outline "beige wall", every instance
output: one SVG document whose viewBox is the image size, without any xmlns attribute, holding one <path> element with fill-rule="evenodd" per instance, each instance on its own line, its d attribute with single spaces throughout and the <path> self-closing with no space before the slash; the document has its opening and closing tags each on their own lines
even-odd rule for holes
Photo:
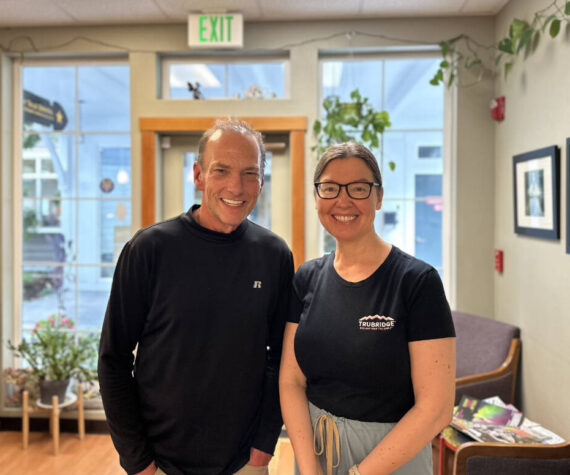
<svg viewBox="0 0 570 475">
<path fill-rule="evenodd" d="M 538 421 L 566 438 L 570 438 L 570 411 L 568 405 L 570 384 L 570 255 L 565 253 L 566 196 L 565 189 L 566 152 L 565 141 L 570 135 L 570 92 L 567 81 L 570 59 L 570 45 L 562 27 L 560 37 L 552 40 L 544 34 L 536 51 L 525 60 L 517 60 L 507 80 L 499 77 L 496 82 L 496 94 L 506 96 L 506 119 L 495 127 L 495 246 L 504 250 L 505 262 L 504 273 L 494 277 L 496 319 L 521 326 L 523 344 L 522 363 L 522 391 L 524 410 L 530 419 Z M 561 240 L 557 241 L 514 235 L 512 165 L 512 155 L 556 144 L 561 147 L 561 225 Z M 509 3 L 496 19 L 496 39 L 504 36 L 513 17 L 530 20 L 536 10 L 550 3 L 546 1 L 518 0 Z"/>
</svg>

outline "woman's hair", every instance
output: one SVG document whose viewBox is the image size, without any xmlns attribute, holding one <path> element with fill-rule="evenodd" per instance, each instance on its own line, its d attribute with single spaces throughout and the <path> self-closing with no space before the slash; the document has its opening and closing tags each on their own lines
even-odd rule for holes
<svg viewBox="0 0 570 475">
<path fill-rule="evenodd" d="M 227 119 L 220 119 L 216 121 L 214 126 L 203 133 L 199 141 L 198 148 L 198 162 L 202 167 L 204 163 L 204 154 L 206 145 L 214 133 L 221 131 L 227 131 L 239 133 L 245 136 L 249 136 L 253 138 L 257 144 L 259 153 L 261 174 L 263 177 L 266 161 L 266 152 L 261 133 L 253 129 L 247 122 L 233 118 L 229 118 Z"/>
<path fill-rule="evenodd" d="M 382 176 L 376 159 L 370 150 L 363 145 L 353 142 L 346 142 L 330 146 L 327 150 L 326 150 L 317 163 L 314 174 L 314 183 L 318 182 L 327 165 L 332 161 L 336 159 L 357 158 L 362 159 L 371 171 L 373 175 L 374 182 L 378 183 L 382 188 Z"/>
</svg>

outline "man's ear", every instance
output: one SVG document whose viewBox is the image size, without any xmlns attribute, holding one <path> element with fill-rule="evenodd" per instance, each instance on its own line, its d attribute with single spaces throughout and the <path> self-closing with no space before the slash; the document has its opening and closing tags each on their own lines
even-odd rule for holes
<svg viewBox="0 0 570 475">
<path fill-rule="evenodd" d="M 199 190 L 203 191 L 204 189 L 204 182 L 203 173 L 204 173 L 201 166 L 198 162 L 194 162 L 193 167 L 194 183 L 196 188 Z"/>
</svg>

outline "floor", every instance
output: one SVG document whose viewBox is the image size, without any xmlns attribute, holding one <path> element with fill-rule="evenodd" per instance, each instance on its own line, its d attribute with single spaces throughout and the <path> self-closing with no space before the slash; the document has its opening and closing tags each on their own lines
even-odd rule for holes
<svg viewBox="0 0 570 475">
<path fill-rule="evenodd" d="M 0 475 L 88 475 L 92 474 L 103 475 L 124 475 L 125 473 L 119 465 L 118 458 L 109 436 L 97 434 L 87 434 L 82 442 L 75 433 L 62 433 L 60 437 L 60 453 L 57 457 L 53 455 L 51 438 L 48 433 L 31 432 L 28 450 L 23 450 L 21 445 L 22 437 L 21 432 L 9 431 L 11 432 L 0 432 Z M 280 438 L 273 458 L 269 468 L 270 475 L 293 475 L 293 452 L 289 440 L 285 438 Z"/>
</svg>

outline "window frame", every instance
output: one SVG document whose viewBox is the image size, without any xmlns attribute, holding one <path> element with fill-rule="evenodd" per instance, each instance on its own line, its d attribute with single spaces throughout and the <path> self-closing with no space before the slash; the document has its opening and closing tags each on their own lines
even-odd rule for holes
<svg viewBox="0 0 570 475">
<path fill-rule="evenodd" d="M 79 57 L 32 57 L 21 63 L 19 56 L 11 56 L 11 91 L 13 100 L 11 113 L 13 126 L 9 166 L 2 163 L 2 175 L 9 174 L 10 180 L 7 187 L 2 187 L 10 197 L 9 215 L 3 218 L 5 223 L 10 222 L 10 226 L 2 226 L 2 242 L 6 243 L 2 250 L 2 260 L 5 264 L 2 270 L 2 314 L 11 317 L 2 319 L 2 334 L 7 335 L 6 340 L 20 341 L 24 330 L 22 320 L 23 302 L 22 281 L 24 265 L 22 258 L 23 254 L 22 221 L 23 201 L 27 198 L 22 195 L 23 161 L 22 145 L 23 133 L 22 96 L 23 84 L 23 67 L 38 66 L 62 67 L 101 66 L 123 65 L 131 68 L 126 55 L 99 55 L 93 58 Z M 75 137 L 79 135 L 129 135 L 129 148 L 132 148 L 132 126 L 130 122 L 128 130 L 115 131 L 87 130 L 83 131 L 78 129 L 79 118 L 76 113 L 75 123 L 70 131 L 57 131 L 58 134 Z M 17 362 L 15 358 L 2 347 L 2 368 L 6 367 L 8 362 Z M 76 265 L 75 270 L 78 274 L 80 267 L 95 266 L 102 268 L 107 266 L 94 264 Z M 116 200 L 133 201 L 132 187 L 130 196 L 115 198 Z M 78 203 L 86 198 L 78 196 L 72 199 Z M 92 330 L 76 328 L 77 333 L 87 332 Z M 49 134 L 55 131 L 39 131 L 39 134 Z M 110 282 L 111 277 L 100 277 Z M 74 144 L 76 154 L 78 145 Z M 36 176 L 35 181 L 43 178 Z M 39 174 L 36 168 L 34 175 Z M 3 401 L 3 391 L 0 392 Z"/>
<path fill-rule="evenodd" d="M 455 257 L 456 241 L 455 223 L 456 205 L 456 166 L 455 161 L 456 139 L 456 128 L 457 88 L 454 86 L 450 88 L 443 87 L 443 117 L 441 129 L 390 129 L 390 132 L 419 131 L 423 132 L 438 131 L 442 133 L 442 242 L 442 280 L 448 301 L 453 308 L 455 304 L 456 283 L 456 261 Z M 317 114 L 321 116 L 321 105 L 324 98 L 323 79 L 324 70 L 323 63 L 329 61 L 340 61 L 344 62 L 373 60 L 384 61 L 406 59 L 420 59 L 429 58 L 438 59 L 440 55 L 438 47 L 409 46 L 411 47 L 391 47 L 376 49 L 372 51 L 320 50 L 318 61 L 318 93 L 319 103 Z M 317 233 L 319 255 L 324 253 L 325 231 L 319 222 Z M 384 168 L 383 136 L 377 159 L 382 171 Z M 384 88 L 385 66 L 382 66 L 382 75 L 381 108 L 384 109 L 385 93 Z M 415 198 L 409 202 L 425 202 L 426 198 Z"/>
<path fill-rule="evenodd" d="M 272 98 L 270 97 L 261 99 L 264 101 L 278 101 L 289 100 L 291 97 L 290 76 L 290 58 L 288 52 L 281 54 L 274 52 L 256 53 L 256 52 L 245 54 L 244 52 L 234 55 L 225 54 L 221 55 L 210 52 L 207 56 L 203 54 L 181 55 L 163 55 L 160 59 L 160 99 L 182 101 L 194 100 L 189 94 L 189 98 L 174 98 L 170 97 L 170 90 L 169 71 L 171 65 L 196 63 L 201 64 L 207 64 L 226 65 L 233 64 L 262 63 L 282 63 L 284 67 L 284 96 Z M 203 100 L 214 101 L 242 101 L 247 99 L 242 97 L 238 98 L 232 97 L 218 97 L 216 98 L 206 98 Z M 226 77 L 225 90 L 228 86 Z"/>
</svg>

